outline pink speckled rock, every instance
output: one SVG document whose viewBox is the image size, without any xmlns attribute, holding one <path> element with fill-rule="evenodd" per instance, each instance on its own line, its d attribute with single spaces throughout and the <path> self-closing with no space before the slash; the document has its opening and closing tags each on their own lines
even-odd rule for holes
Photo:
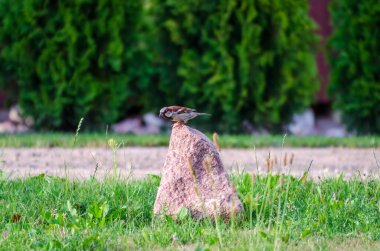
<svg viewBox="0 0 380 251">
<path fill-rule="evenodd" d="M 163 214 L 176 216 L 180 209 L 184 207 L 188 209 L 193 217 L 198 218 L 202 218 L 208 216 L 214 217 L 216 215 L 226 217 L 243 211 L 242 205 L 237 195 L 236 191 L 223 167 L 218 151 L 212 142 L 202 133 L 194 129 L 180 123 L 176 123 L 173 127 L 170 142 L 169 149 L 163 169 L 161 181 L 154 207 L 154 214 Z"/>
</svg>

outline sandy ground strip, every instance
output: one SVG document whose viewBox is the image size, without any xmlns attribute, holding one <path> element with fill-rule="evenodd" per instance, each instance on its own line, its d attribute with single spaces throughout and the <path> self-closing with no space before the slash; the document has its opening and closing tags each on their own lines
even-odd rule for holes
<svg viewBox="0 0 380 251">
<path fill-rule="evenodd" d="M 143 177 L 148 174 L 160 174 L 167 151 L 167 147 L 128 147 L 119 149 L 115 152 L 108 148 L 79 148 L 75 149 L 53 148 L 0 148 L 0 168 L 6 177 L 13 178 L 30 176 L 44 173 L 63 177 L 67 175 L 71 178 L 85 179 L 94 175 L 99 178 L 109 175 L 113 175 L 115 168 L 123 176 L 131 175 L 137 178 Z M 269 153 L 273 162 L 278 164 L 273 167 L 273 172 L 289 172 L 293 175 L 300 176 L 307 170 L 311 162 L 310 175 L 315 178 L 335 177 L 343 173 L 345 178 L 350 178 L 361 173 L 364 177 L 372 174 L 379 176 L 380 171 L 376 164 L 373 151 L 375 151 L 378 161 L 380 161 L 380 149 L 317 148 L 265 148 L 256 150 L 256 155 L 254 149 L 222 149 L 221 156 L 226 169 L 230 172 L 240 172 L 244 170 L 263 173 L 267 171 L 266 158 L 267 160 Z M 293 164 L 289 164 L 292 153 L 294 157 Z M 285 154 L 288 158 L 285 166 L 283 161 Z"/>
</svg>

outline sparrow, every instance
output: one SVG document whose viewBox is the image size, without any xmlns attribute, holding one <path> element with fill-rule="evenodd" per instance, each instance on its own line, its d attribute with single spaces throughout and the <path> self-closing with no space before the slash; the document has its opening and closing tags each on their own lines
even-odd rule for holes
<svg viewBox="0 0 380 251">
<path fill-rule="evenodd" d="M 160 110 L 159 117 L 175 122 L 185 123 L 186 124 L 188 120 L 192 119 L 200 115 L 209 115 L 211 114 L 204 113 L 200 113 L 193 109 L 185 107 L 177 106 L 170 106 L 168 107 L 164 107 Z"/>
</svg>

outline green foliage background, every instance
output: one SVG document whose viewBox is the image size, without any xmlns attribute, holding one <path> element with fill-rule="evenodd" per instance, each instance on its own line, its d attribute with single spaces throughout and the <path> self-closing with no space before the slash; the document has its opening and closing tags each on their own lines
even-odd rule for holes
<svg viewBox="0 0 380 251">
<path fill-rule="evenodd" d="M 380 5 L 379 1 L 373 0 L 360 0 L 356 1 L 346 0 L 333 0 L 330 6 L 330 10 L 334 31 L 329 41 L 330 47 L 329 51 L 330 57 L 331 73 L 330 94 L 335 103 L 335 107 L 342 111 L 344 120 L 350 129 L 355 130 L 359 133 L 380 133 L 380 22 Z"/>
<path fill-rule="evenodd" d="M 308 1 L 297 0 L 277 1 L 258 0 L 254 1 L 217 0 L 203 1 L 198 0 L 190 1 L 156 0 L 154 6 L 154 12 L 157 36 L 160 40 L 159 45 L 159 76 L 156 88 L 166 99 L 151 101 L 159 101 L 154 105 L 161 106 L 167 102 L 195 107 L 213 114 L 213 121 L 219 122 L 219 129 L 230 131 L 237 131 L 242 121 L 246 120 L 259 127 L 264 127 L 276 130 L 289 120 L 292 114 L 305 108 L 312 102 L 317 86 L 314 46 L 318 39 L 313 31 L 316 27 L 308 15 Z"/>
<path fill-rule="evenodd" d="M 22 0 L 14 2 L 5 0 L 0 2 L 1 29 L 0 34 L 0 59 L 3 65 L 1 72 L 3 79 L 14 79 L 19 84 L 19 101 L 23 111 L 36 119 L 36 128 L 55 129 L 74 129 L 81 117 L 85 116 L 87 125 L 96 127 L 113 122 L 132 112 L 156 111 L 163 106 L 175 104 L 189 106 L 212 114 L 212 130 L 239 131 L 244 119 L 257 127 L 263 127 L 276 131 L 289 120 L 292 114 L 305 108 L 313 101 L 317 85 L 314 49 L 318 39 L 313 31 L 316 27 L 308 15 L 308 0 L 269 1 L 259 0 L 243 1 L 227 0 L 193 1 L 153 0 L 148 1 L 134 0 L 88 1 L 84 0 L 62 1 L 52 1 Z"/>
<path fill-rule="evenodd" d="M 136 37 L 135 31 L 140 22 L 142 7 L 141 1 L 110 0 L 92 1 L 79 0 L 67 1 L 57 1 L 21 0 L 19 1 L 1 1 L 0 6 L 1 26 L 0 38 L 1 48 L 1 60 L 5 61 L 7 67 L 3 68 L 2 75 L 15 78 L 19 86 L 19 102 L 24 112 L 33 116 L 36 121 L 36 127 L 50 129 L 70 129 L 75 128 L 80 118 L 86 116 L 87 125 L 94 125 L 98 126 L 115 121 L 119 116 L 121 108 L 128 110 L 136 106 L 138 102 L 131 102 L 136 90 L 130 77 L 131 63 Z M 130 101 L 127 106 L 122 106 L 128 97 Z"/>
</svg>

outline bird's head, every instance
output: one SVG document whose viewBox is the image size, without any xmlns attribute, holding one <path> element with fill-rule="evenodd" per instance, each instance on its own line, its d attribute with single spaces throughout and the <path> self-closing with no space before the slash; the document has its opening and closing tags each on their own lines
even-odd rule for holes
<svg viewBox="0 0 380 251">
<path fill-rule="evenodd" d="M 168 111 L 168 107 L 164 107 L 160 110 L 159 115 L 159 117 L 163 118 L 167 118 L 171 116 L 171 113 L 172 112 Z"/>
</svg>

